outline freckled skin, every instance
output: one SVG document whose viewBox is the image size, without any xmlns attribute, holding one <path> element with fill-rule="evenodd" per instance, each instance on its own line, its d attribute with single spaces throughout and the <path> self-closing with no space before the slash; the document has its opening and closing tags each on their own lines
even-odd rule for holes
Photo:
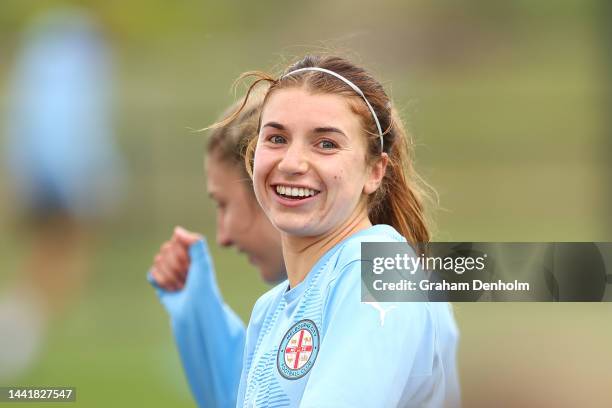
<svg viewBox="0 0 612 408">
<path fill-rule="evenodd" d="M 291 88 L 273 92 L 262 112 L 262 127 L 255 154 L 254 175 L 255 191 L 260 204 L 274 225 L 282 231 L 302 236 L 316 236 L 327 232 L 340 225 L 352 215 L 360 202 L 365 199 L 364 188 L 370 177 L 370 172 L 364 160 L 366 145 L 360 117 L 352 112 L 345 97 L 331 94 L 312 94 L 303 89 Z M 321 192 L 305 207 L 286 208 L 279 204 L 271 184 L 280 182 L 308 186 Z M 340 129 L 345 136 L 330 133 L 319 135 L 313 130 L 322 127 L 334 127 Z M 337 148 L 325 149 L 320 147 L 321 139 L 333 141 Z M 283 124 L 285 131 L 265 126 L 272 122 Z M 276 135 L 281 136 L 282 144 L 270 139 Z"/>
<path fill-rule="evenodd" d="M 325 252 L 345 238 L 372 225 L 368 216 L 367 199 L 379 187 L 385 173 L 388 157 L 385 152 L 371 163 L 366 162 L 366 134 L 362 126 L 362 120 L 349 106 L 349 98 L 335 94 L 311 93 L 303 88 L 279 89 L 272 92 L 262 110 L 260 131 L 254 157 L 253 181 L 256 198 L 272 223 L 281 233 L 283 254 L 290 286 L 293 287 L 304 279 L 314 264 Z M 276 189 L 278 185 L 312 189 L 318 193 L 307 199 L 289 200 L 280 196 Z"/>
</svg>

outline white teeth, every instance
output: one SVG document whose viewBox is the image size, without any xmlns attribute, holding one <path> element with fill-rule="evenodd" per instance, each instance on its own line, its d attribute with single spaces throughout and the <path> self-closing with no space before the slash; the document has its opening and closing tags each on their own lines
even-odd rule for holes
<svg viewBox="0 0 612 408">
<path fill-rule="evenodd" d="M 294 197 L 305 197 L 314 196 L 317 192 L 314 190 L 306 188 L 291 187 L 287 186 L 277 185 L 276 188 L 276 192 L 279 194 Z"/>
</svg>

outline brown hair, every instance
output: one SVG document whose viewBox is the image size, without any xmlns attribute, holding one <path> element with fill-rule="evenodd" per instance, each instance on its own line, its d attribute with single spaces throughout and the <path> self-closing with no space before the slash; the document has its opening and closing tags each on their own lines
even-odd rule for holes
<svg viewBox="0 0 612 408">
<path fill-rule="evenodd" d="M 244 165 L 244 158 L 249 142 L 257 136 L 259 116 L 263 97 L 260 93 L 241 100 L 235 103 L 227 109 L 221 116 L 221 118 L 227 118 L 233 113 L 237 113 L 232 120 L 221 126 L 213 126 L 208 139 L 206 151 L 208 156 L 214 156 L 219 160 L 227 164 L 240 170 L 246 180 L 252 186 L 251 180 L 247 171 Z"/>
<path fill-rule="evenodd" d="M 262 105 L 263 107 L 271 93 L 279 89 L 294 87 L 302 87 L 313 93 L 326 93 L 342 95 L 348 98 L 352 111 L 359 116 L 366 131 L 368 144 L 366 161 L 370 164 L 376 161 L 381 155 L 380 139 L 373 117 L 362 98 L 344 82 L 326 73 L 315 71 L 306 71 L 286 76 L 290 72 L 305 67 L 318 67 L 333 71 L 341 75 L 359 87 L 375 111 L 383 131 L 384 151 L 389 157 L 387 168 L 381 184 L 377 191 L 368 197 L 368 216 L 373 224 L 389 224 L 398 230 L 416 249 L 423 250 L 430 237 L 424 202 L 430 198 L 429 192 L 436 193 L 422 179 L 417 173 L 414 167 L 414 145 L 390 99 L 379 82 L 363 69 L 340 57 L 308 55 L 287 68 L 282 75 L 276 78 L 269 74 L 257 71 L 246 72 L 239 77 L 238 81 L 251 77 L 255 78 L 253 84 L 249 87 L 242 105 L 224 120 L 212 126 L 223 126 L 240 116 L 252 91 L 263 81 L 269 84 Z M 251 176 L 257 134 L 246 147 L 244 160 L 248 171 Z"/>
</svg>

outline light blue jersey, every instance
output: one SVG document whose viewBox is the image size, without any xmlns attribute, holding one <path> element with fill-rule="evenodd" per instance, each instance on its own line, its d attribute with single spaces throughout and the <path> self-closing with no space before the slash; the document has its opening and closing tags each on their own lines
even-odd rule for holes
<svg viewBox="0 0 612 408">
<path fill-rule="evenodd" d="M 459 390 L 455 359 L 458 334 L 450 305 L 446 303 L 361 303 L 361 270 L 360 260 L 361 242 L 405 242 L 404 238 L 388 225 L 377 225 L 359 232 L 338 244 L 324 255 L 300 284 L 288 291 L 288 282 L 282 283 L 261 297 L 255 305 L 247 331 L 244 362 L 238 394 L 238 407 L 436 407 L 459 406 Z"/>
<path fill-rule="evenodd" d="M 205 242 L 199 241 L 190 248 L 191 263 L 185 288 L 177 293 L 158 289 L 158 294 L 171 318 L 173 332 L 190 387 L 199 407 L 222 407 L 231 406 L 244 407 L 459 407 L 459 391 L 455 360 L 458 334 L 449 303 L 361 303 L 360 242 L 406 242 L 391 226 L 378 225 L 357 233 L 328 251 L 315 265 L 304 281 L 289 291 L 287 280 L 261 297 L 255 305 L 246 335 L 241 321 L 222 300 L 216 284 L 211 260 Z"/>
</svg>

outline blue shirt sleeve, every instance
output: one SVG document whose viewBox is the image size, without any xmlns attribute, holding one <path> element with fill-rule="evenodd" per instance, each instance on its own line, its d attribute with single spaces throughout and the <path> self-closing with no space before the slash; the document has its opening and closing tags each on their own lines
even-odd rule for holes
<svg viewBox="0 0 612 408">
<path fill-rule="evenodd" d="M 223 301 L 216 282 L 213 266 L 206 243 L 201 239 L 190 247 L 190 265 L 185 286 L 181 291 L 172 292 L 166 291 L 157 286 L 149 273 L 149 280 L 156 288 L 160 301 L 169 314 L 173 333 L 187 379 L 192 393 L 199 407 L 235 407 L 242 364 L 245 339 L 245 328 L 241 320 Z"/>
<path fill-rule="evenodd" d="M 452 335 L 448 336 L 441 332 L 456 330 L 448 304 L 442 303 L 436 305 L 424 302 L 404 303 L 361 303 L 360 261 L 356 260 L 348 264 L 329 285 L 323 317 L 323 333 L 321 347 L 304 392 L 300 407 L 396 407 L 426 407 L 459 406 L 457 378 L 453 361 L 457 337 Z"/>
</svg>

